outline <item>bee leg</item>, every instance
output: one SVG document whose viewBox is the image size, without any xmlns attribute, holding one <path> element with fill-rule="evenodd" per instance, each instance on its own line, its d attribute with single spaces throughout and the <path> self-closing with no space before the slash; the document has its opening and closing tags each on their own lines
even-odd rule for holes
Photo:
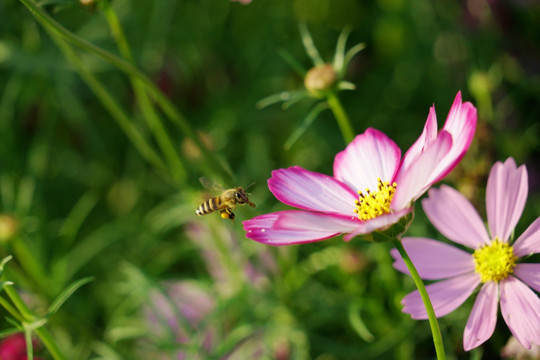
<svg viewBox="0 0 540 360">
<path fill-rule="evenodd" d="M 250 202 L 247 203 L 253 208 L 257 207 L 256 206 L 254 203 Z"/>
<path fill-rule="evenodd" d="M 235 216 L 235 215 L 230 209 L 220 210 L 220 216 L 224 219 L 229 219 L 234 222 Z"/>
</svg>

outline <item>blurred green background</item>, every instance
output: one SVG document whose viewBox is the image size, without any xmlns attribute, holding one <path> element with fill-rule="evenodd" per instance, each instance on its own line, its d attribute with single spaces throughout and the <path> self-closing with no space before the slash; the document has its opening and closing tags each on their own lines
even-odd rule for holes
<svg viewBox="0 0 540 360">
<path fill-rule="evenodd" d="M 391 268 L 390 244 L 334 239 L 315 244 L 274 248 L 245 239 L 240 221 L 285 207 L 272 196 L 265 184 L 272 169 L 296 165 L 331 175 L 333 158 L 345 145 L 331 111 L 323 111 L 300 139 L 287 151 L 283 145 L 314 105 L 314 98 L 284 109 L 278 104 L 259 109 L 255 104 L 270 94 L 303 89 L 303 80 L 280 54 L 287 53 L 307 70 L 312 66 L 302 44 L 298 24 L 305 21 L 323 58 L 331 62 L 339 34 L 347 25 L 352 30 L 347 47 L 364 41 L 367 48 L 354 57 L 345 76 L 357 89 L 339 94 L 358 134 L 370 126 L 386 132 L 405 151 L 421 133 L 430 106 L 435 103 L 440 127 L 458 90 L 479 109 L 479 120 L 475 140 L 461 164 L 444 181 L 464 192 L 484 215 L 485 182 L 492 163 L 512 156 L 528 168 L 530 189 L 527 206 L 515 234 L 519 234 L 539 215 L 540 5 L 535 1 L 466 1 L 380 0 L 372 2 L 353 0 L 255 0 L 248 5 L 222 0 L 111 1 L 112 8 L 124 30 L 136 66 L 151 78 L 183 116 L 202 142 L 234 177 L 223 176 L 218 164 L 207 165 L 198 147 L 175 122 L 159 111 L 164 131 L 181 160 L 186 176 L 167 161 L 166 169 L 156 169 L 141 154 L 47 32 L 19 0 L 0 1 L 0 257 L 15 255 L 4 271 L 28 305 L 39 317 L 64 288 L 76 280 L 90 275 L 94 280 L 74 293 L 46 325 L 67 359 L 321 359 L 431 359 L 435 357 L 427 321 L 414 321 L 401 312 L 400 299 L 414 288 L 411 280 Z M 139 105 L 137 94 L 125 73 L 93 53 L 73 47 L 89 73 L 99 81 L 127 114 L 131 125 L 159 155 L 163 153 Z M 85 5 L 73 0 L 43 0 L 38 4 L 69 31 L 114 54 L 120 54 L 101 4 Z M 205 196 L 199 177 L 214 178 L 228 188 L 256 182 L 250 198 L 258 208 L 239 208 L 234 225 L 215 214 L 197 218 L 194 212 Z M 493 337 L 480 348 L 465 354 L 461 335 L 472 305 L 471 300 L 440 321 L 449 359 L 497 358 L 510 333 L 501 318 Z M 440 237 L 417 206 L 416 218 L 407 235 Z M 40 344 L 35 354 L 45 359 L 51 356 Z M 13 327 L 6 321 L 2 329 Z"/>
</svg>

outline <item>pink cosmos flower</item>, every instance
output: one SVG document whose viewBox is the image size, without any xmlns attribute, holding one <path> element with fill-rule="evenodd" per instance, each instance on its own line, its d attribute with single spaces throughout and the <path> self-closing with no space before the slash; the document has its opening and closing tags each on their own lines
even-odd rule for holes
<svg viewBox="0 0 540 360">
<path fill-rule="evenodd" d="M 486 191 L 486 205 L 489 235 L 482 220 L 469 201 L 457 191 L 447 186 L 429 190 L 429 197 L 422 201 L 423 209 L 433 224 L 446 238 L 475 251 L 471 253 L 432 239 L 411 237 L 403 239 L 403 244 L 422 278 L 428 280 L 442 280 L 426 287 L 437 317 L 441 317 L 453 311 L 465 301 L 480 284 L 480 289 L 465 328 L 463 338 L 464 348 L 467 352 L 485 342 L 494 333 L 499 300 L 502 315 L 511 332 L 523 346 L 530 349 L 532 343 L 540 344 L 540 300 L 533 290 L 540 291 L 540 264 L 528 263 L 519 263 L 521 258 L 540 252 L 540 216 L 536 219 L 512 245 L 509 240 L 524 208 L 528 192 L 527 171 L 523 165 L 517 168 L 513 159 L 509 158 L 504 163 L 498 162 L 491 168 Z M 403 299 L 404 311 L 416 319 L 427 319 L 427 314 L 418 292 L 414 291 Z M 405 273 L 409 273 L 399 253 L 394 249 L 390 252 L 395 259 L 394 267 Z"/>
<path fill-rule="evenodd" d="M 283 203 L 302 209 L 283 211 L 262 215 L 243 222 L 247 237 L 259 242 L 274 245 L 287 245 L 319 241 L 344 233 L 346 242 L 355 236 L 387 228 L 412 211 L 411 203 L 418 198 L 433 184 L 450 172 L 465 154 L 473 138 L 477 121 L 476 108 L 469 102 L 462 103 L 461 93 L 458 92 L 442 130 L 438 133 L 434 105 L 430 110 L 423 132 L 402 159 L 400 148 L 382 132 L 371 128 L 359 135 L 341 152 L 336 155 L 334 162 L 334 177 L 306 170 L 297 166 L 273 171 L 272 176 L 268 181 L 270 191 Z"/>
</svg>

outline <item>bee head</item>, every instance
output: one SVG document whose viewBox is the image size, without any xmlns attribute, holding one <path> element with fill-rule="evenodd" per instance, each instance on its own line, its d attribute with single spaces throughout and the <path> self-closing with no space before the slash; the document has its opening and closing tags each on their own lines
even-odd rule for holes
<svg viewBox="0 0 540 360">
<path fill-rule="evenodd" d="M 235 200 L 236 200 L 238 204 L 248 204 L 252 207 L 255 207 L 255 204 L 251 202 L 248 198 L 248 195 L 242 187 L 237 187 L 239 188 L 236 188 L 235 196 Z"/>
<path fill-rule="evenodd" d="M 248 199 L 244 190 L 242 187 L 238 187 L 237 189 L 236 187 L 236 191 L 234 195 L 236 200 L 239 204 L 242 204 L 248 202 Z"/>
</svg>

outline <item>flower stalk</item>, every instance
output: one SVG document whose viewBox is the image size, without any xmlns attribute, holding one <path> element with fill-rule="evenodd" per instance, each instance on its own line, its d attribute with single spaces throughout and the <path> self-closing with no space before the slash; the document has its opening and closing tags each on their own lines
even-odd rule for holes
<svg viewBox="0 0 540 360">
<path fill-rule="evenodd" d="M 437 357 L 438 360 L 445 360 L 445 354 L 444 347 L 439 325 L 430 299 L 423 282 L 413 263 L 402 244 L 400 239 L 396 237 L 393 242 L 404 261 L 420 294 L 427 313 Z"/>
<path fill-rule="evenodd" d="M 351 122 L 340 101 L 335 91 L 329 91 L 326 96 L 327 102 L 336 119 L 344 140 L 345 144 L 349 144 L 354 139 L 355 133 L 352 127 Z"/>
</svg>

